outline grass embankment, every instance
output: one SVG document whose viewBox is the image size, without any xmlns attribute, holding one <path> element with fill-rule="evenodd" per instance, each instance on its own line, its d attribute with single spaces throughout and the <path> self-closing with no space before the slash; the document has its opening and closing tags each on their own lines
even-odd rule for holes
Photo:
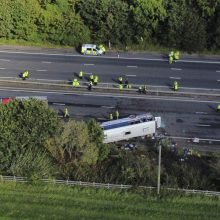
<svg viewBox="0 0 220 220">
<path fill-rule="evenodd" d="M 220 199 L 211 197 L 191 196 L 182 195 L 176 196 L 166 196 L 160 199 L 158 199 L 154 196 L 141 193 L 135 193 L 123 191 L 114 191 L 98 189 L 51 185 L 33 185 L 27 184 L 5 183 L 0 182 L 0 219 L 69 219 L 74 220 L 86 219 L 95 220 L 100 219 L 104 220 L 113 219 L 122 219 L 126 220 L 133 219 L 137 220 L 142 219 L 159 219 L 163 220 L 170 219 L 185 219 L 189 220 L 202 219 L 206 220 L 211 219 L 220 219 Z"/>
</svg>

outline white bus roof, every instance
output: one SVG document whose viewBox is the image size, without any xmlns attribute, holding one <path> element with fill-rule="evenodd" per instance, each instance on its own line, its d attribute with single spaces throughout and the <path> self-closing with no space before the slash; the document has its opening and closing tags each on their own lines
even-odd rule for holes
<svg viewBox="0 0 220 220">
<path fill-rule="evenodd" d="M 131 115 L 128 117 L 121 119 L 109 121 L 101 123 L 101 127 L 104 129 L 109 129 L 118 127 L 122 126 L 126 126 L 126 123 L 128 126 L 130 122 L 139 121 L 142 119 L 144 119 L 148 120 L 153 118 L 153 115 L 149 113 L 145 113 L 147 114 L 135 115 Z"/>
</svg>

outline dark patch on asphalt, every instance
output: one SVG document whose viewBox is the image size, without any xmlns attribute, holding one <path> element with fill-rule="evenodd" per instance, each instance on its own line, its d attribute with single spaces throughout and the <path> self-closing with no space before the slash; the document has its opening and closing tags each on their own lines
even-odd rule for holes
<svg viewBox="0 0 220 220">
<path fill-rule="evenodd" d="M 177 119 L 176 122 L 179 123 L 183 123 L 183 120 L 181 119 Z"/>
</svg>

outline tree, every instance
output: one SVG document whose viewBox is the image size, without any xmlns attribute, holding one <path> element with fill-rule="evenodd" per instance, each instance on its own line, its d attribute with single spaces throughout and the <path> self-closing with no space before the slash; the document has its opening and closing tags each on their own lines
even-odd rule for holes
<svg viewBox="0 0 220 220">
<path fill-rule="evenodd" d="M 83 121 L 79 122 L 70 120 L 68 123 L 63 124 L 62 128 L 57 136 L 47 140 L 45 146 L 45 147 L 54 159 L 60 168 L 62 175 L 66 177 L 72 176 L 76 178 L 76 174 L 74 174 L 79 167 L 84 167 L 88 168 L 88 166 L 96 164 L 98 157 L 99 151 L 94 142 L 90 142 L 91 139 L 89 135 L 87 124 Z"/>
<path fill-rule="evenodd" d="M 92 33 L 92 37 L 95 41 L 100 42 L 108 42 L 109 39 L 113 43 L 125 43 L 129 40 L 130 36 L 130 30 L 131 30 L 127 21 L 129 20 L 129 10 L 128 5 L 125 1 L 111 0 L 102 0 L 98 1 L 94 0 L 90 0 L 84 1 L 83 0 L 76 4 L 76 8 L 84 22 L 88 26 Z"/>
<path fill-rule="evenodd" d="M 97 147 L 99 152 L 98 161 L 102 161 L 107 158 L 110 151 L 110 149 L 108 145 L 107 144 L 103 144 L 104 136 L 103 130 L 102 129 L 98 123 L 94 120 L 89 120 L 87 123 L 89 134 L 90 142 L 94 142 L 95 143 Z"/>
<path fill-rule="evenodd" d="M 14 100 L 5 105 L 1 104 L 0 107 L 0 170 L 6 172 L 10 166 L 10 165 L 16 158 L 25 153 L 28 148 L 36 149 L 40 151 L 45 149 L 41 146 L 45 140 L 55 134 L 58 126 L 58 119 L 57 114 L 53 110 L 48 108 L 48 105 L 44 102 L 33 99 L 29 100 L 23 101 Z"/>
<path fill-rule="evenodd" d="M 163 0 L 156 0 L 158 1 L 152 0 L 147 0 L 149 1 L 141 0 L 134 0 L 131 6 L 131 12 L 133 19 L 133 25 L 132 25 L 134 29 L 133 34 L 139 42 L 141 38 L 144 41 L 148 41 L 148 42 L 152 40 L 152 34 L 157 30 L 158 24 L 158 23 L 163 21 L 165 19 L 166 13 L 163 2 Z"/>
</svg>

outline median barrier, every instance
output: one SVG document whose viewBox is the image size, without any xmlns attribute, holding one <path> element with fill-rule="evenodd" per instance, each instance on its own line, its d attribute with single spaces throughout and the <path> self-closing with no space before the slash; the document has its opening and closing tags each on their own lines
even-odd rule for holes
<svg viewBox="0 0 220 220">
<path fill-rule="evenodd" d="M 171 88 L 163 89 L 155 89 L 152 85 L 147 87 L 151 89 L 148 89 L 146 94 L 140 94 L 138 91 L 139 85 L 131 84 L 132 88 L 128 89 L 124 88 L 123 90 L 119 90 L 118 85 L 119 84 L 104 83 L 100 83 L 96 86 L 93 86 L 92 92 L 97 92 L 108 93 L 127 94 L 144 96 L 148 95 L 157 96 L 167 96 L 178 97 L 201 98 L 211 98 L 212 100 L 216 98 L 219 99 L 220 97 L 220 93 L 216 92 L 216 90 L 211 90 L 213 89 L 197 92 L 181 91 L 175 92 L 170 89 Z M 0 86 L 3 87 L 10 87 L 23 89 L 27 88 L 32 89 L 42 89 L 60 91 L 66 91 L 83 92 L 88 91 L 88 82 L 79 81 L 81 85 L 77 88 L 72 88 L 72 83 L 69 81 L 58 81 L 60 82 L 49 80 L 53 82 L 51 82 L 34 81 L 29 81 L 31 80 L 26 81 L 16 80 L 6 80 L 0 79 Z"/>
</svg>

